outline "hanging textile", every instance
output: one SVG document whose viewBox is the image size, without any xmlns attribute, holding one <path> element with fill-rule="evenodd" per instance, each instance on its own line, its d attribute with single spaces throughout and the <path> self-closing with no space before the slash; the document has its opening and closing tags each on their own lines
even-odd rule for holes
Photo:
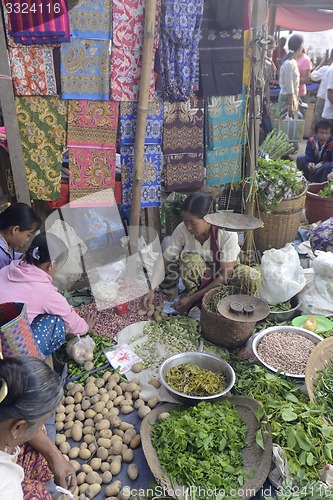
<svg viewBox="0 0 333 500">
<path fill-rule="evenodd" d="M 42 97 L 38 96 L 28 97 L 15 97 L 17 116 L 19 125 L 21 140 L 25 161 L 26 173 L 28 181 L 31 199 L 54 200 L 59 199 L 61 178 L 62 156 L 66 143 L 66 131 L 67 103 L 56 97 Z"/>
<path fill-rule="evenodd" d="M 204 163 L 203 159 L 204 145 L 204 138 L 203 134 L 204 122 L 204 106 L 203 99 L 193 95 L 188 101 L 179 103 L 167 101 L 164 102 L 164 120 L 163 143 L 165 182 L 167 191 L 193 191 L 198 189 L 203 185 L 204 179 Z"/>
<path fill-rule="evenodd" d="M 31 46 L 27 47 L 18 45 L 17 47 L 9 47 L 8 52 L 15 95 L 57 95 L 57 89 L 54 65 L 53 56 L 53 49 L 49 47 L 45 47 Z"/>
<path fill-rule="evenodd" d="M 69 11 L 70 29 L 70 34 L 74 37 L 103 40 L 110 40 L 111 38 L 110 32 L 111 28 L 111 16 L 112 4 L 111 0 L 79 0 L 75 6 Z"/>
<path fill-rule="evenodd" d="M 145 4 L 144 0 L 129 0 L 124 3 L 122 0 L 114 0 L 112 10 L 112 29 L 113 35 L 111 61 L 111 87 L 110 98 L 117 101 L 137 101 L 139 89 L 142 60 L 142 53 L 144 30 L 145 8 Z M 154 37 L 154 51 L 152 61 L 150 84 L 150 100 L 154 98 L 155 89 L 153 64 L 155 52 L 159 44 L 159 31 L 160 0 L 157 0 L 156 17 Z"/>
<path fill-rule="evenodd" d="M 191 97 L 195 80 L 198 57 L 198 48 L 202 18 L 204 0 L 164 0 L 162 4 L 161 20 L 161 43 L 160 47 L 161 63 L 164 86 L 165 91 L 169 100 L 174 101 L 185 101 Z"/>
<path fill-rule="evenodd" d="M 162 151 L 161 147 L 162 139 L 163 113 L 163 102 L 159 95 L 158 97 L 148 103 L 148 113 L 146 122 L 145 146 L 142 191 L 141 204 L 141 208 L 160 206 L 161 200 L 161 181 L 162 159 Z M 134 150 L 135 134 L 137 115 L 137 102 L 122 102 L 120 105 L 120 148 L 122 171 L 122 193 L 123 205 L 127 208 L 131 207 L 133 169 L 134 163 Z"/>
<path fill-rule="evenodd" d="M 103 189 L 114 188 L 115 182 L 116 144 L 118 117 L 118 103 L 108 101 L 70 100 L 68 114 L 68 138 L 67 142 L 69 153 L 69 165 L 70 179 L 69 183 L 70 193 L 70 201 Z"/>
<path fill-rule="evenodd" d="M 234 95 L 226 97 L 211 97 L 207 99 L 206 104 L 205 149 L 206 179 L 206 184 L 212 186 L 220 186 L 227 183 L 240 181 L 242 173 L 242 146 L 245 142 L 246 138 L 245 132 L 246 126 L 246 93 L 244 86 L 242 94 Z"/>
<path fill-rule="evenodd" d="M 60 43 L 69 42 L 69 21 L 66 0 L 49 0 L 46 2 L 17 2 L 13 0 L 3 0 L 3 5 L 7 15 L 9 24 L 8 29 L 9 34 L 13 37 L 14 42 L 25 45 Z"/>
<path fill-rule="evenodd" d="M 202 36 L 199 44 L 200 64 L 201 90 L 204 96 L 222 96 L 235 94 L 242 92 L 243 53 L 244 21 L 245 19 L 247 0 L 242 0 L 205 0 L 201 34 Z"/>
<path fill-rule="evenodd" d="M 70 43 L 61 46 L 61 79 L 62 99 L 68 99 L 109 100 L 109 40 L 96 40 L 71 37 Z"/>
</svg>

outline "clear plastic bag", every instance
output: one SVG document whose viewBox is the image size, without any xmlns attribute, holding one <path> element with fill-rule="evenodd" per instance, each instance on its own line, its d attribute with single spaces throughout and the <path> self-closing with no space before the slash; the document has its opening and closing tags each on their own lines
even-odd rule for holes
<svg viewBox="0 0 333 500">
<path fill-rule="evenodd" d="M 79 336 L 79 335 L 69 341 L 66 346 L 66 352 L 70 358 L 79 364 L 83 364 L 87 361 L 93 361 L 93 354 L 95 346 L 95 342 L 89 335 L 83 336 Z"/>
</svg>

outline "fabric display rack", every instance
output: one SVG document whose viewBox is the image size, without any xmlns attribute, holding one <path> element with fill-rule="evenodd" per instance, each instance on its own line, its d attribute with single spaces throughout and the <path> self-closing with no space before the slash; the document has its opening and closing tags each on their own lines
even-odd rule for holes
<svg viewBox="0 0 333 500">
<path fill-rule="evenodd" d="M 54 208 L 87 195 L 110 188 L 115 189 L 117 176 L 116 201 L 129 211 L 131 202 L 137 105 L 141 70 L 145 11 L 145 0 L 108 0 L 50 1 L 47 8 L 27 14 L 8 7 L 8 0 L 2 1 L 13 90 L 31 200 L 45 200 Z M 241 181 L 243 174 L 243 147 L 247 140 L 247 120 L 249 73 L 244 62 L 249 29 L 248 14 L 248 0 L 157 0 L 154 39 L 154 60 L 151 65 L 150 86 L 150 100 L 146 125 L 145 150 L 141 208 L 159 207 L 161 203 L 161 190 L 187 192 L 199 190 L 203 185 L 220 187 L 228 183 Z M 116 169 L 116 152 L 120 157 L 121 167 Z M 121 174 L 121 197 L 118 191 Z"/>
</svg>

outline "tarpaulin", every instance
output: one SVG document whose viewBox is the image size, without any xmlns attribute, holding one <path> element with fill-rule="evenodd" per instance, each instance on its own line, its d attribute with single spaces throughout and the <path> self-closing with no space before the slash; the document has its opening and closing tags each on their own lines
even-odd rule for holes
<svg viewBox="0 0 333 500">
<path fill-rule="evenodd" d="M 286 29 L 310 32 L 324 31 L 332 29 L 333 25 L 333 13 L 329 13 L 328 11 L 324 12 L 314 8 L 296 7 L 295 8 L 278 6 L 276 12 L 275 25 Z"/>
</svg>

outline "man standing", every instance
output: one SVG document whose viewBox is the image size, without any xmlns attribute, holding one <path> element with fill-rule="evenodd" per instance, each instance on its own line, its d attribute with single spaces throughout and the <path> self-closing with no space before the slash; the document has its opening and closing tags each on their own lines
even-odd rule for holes
<svg viewBox="0 0 333 500">
<path fill-rule="evenodd" d="M 331 120 L 333 127 L 333 63 L 332 63 L 329 68 L 326 78 L 327 93 L 326 94 L 324 108 L 322 116 L 324 118 Z"/>
</svg>

